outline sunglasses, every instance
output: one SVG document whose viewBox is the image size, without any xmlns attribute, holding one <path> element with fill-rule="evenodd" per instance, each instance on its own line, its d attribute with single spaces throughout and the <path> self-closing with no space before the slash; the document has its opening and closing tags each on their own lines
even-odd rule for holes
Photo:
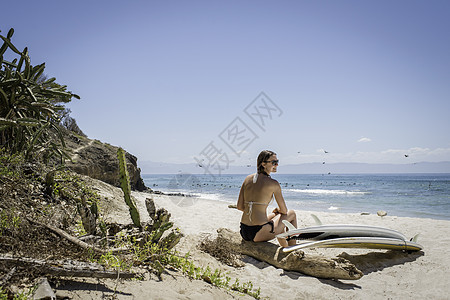
<svg viewBox="0 0 450 300">
<path fill-rule="evenodd" d="M 270 161 L 265 161 L 267 164 L 267 162 L 271 162 L 273 166 L 274 165 L 278 165 L 279 164 L 279 160 L 274 160 Z"/>
</svg>

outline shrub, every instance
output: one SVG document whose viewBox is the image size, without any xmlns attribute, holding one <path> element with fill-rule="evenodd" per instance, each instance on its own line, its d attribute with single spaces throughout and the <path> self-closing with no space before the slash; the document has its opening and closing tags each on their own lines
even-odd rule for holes
<svg viewBox="0 0 450 300">
<path fill-rule="evenodd" d="M 11 41 L 14 32 L 11 28 L 6 36 L 0 34 L 3 44 L 0 48 L 0 146 L 14 153 L 23 152 L 27 160 L 36 155 L 41 155 L 47 159 L 54 155 L 60 156 L 62 161 L 64 154 L 63 150 L 65 146 L 63 137 L 60 127 L 60 112 L 65 109 L 60 103 L 69 103 L 73 97 L 79 99 L 78 96 L 66 90 L 66 86 L 57 84 L 53 78 L 43 80 L 44 76 L 45 63 L 32 67 L 27 47 L 22 51 L 18 50 Z M 4 56 L 7 50 L 12 51 L 12 56 L 18 56 L 11 61 L 4 60 Z"/>
</svg>

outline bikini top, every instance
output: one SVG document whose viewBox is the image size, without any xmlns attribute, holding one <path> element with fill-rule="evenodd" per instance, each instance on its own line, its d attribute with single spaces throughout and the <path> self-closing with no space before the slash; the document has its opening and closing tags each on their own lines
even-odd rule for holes
<svg viewBox="0 0 450 300">
<path fill-rule="evenodd" d="M 249 221 L 252 222 L 252 220 L 251 218 L 253 205 L 262 205 L 269 206 L 273 201 L 273 196 L 271 200 L 268 204 L 264 203 L 256 202 L 253 201 L 245 202 L 246 203 L 249 205 L 249 212 L 247 214 L 249 217 Z M 256 173 L 253 178 L 253 183 L 256 183 L 258 178 L 258 173 Z"/>
</svg>

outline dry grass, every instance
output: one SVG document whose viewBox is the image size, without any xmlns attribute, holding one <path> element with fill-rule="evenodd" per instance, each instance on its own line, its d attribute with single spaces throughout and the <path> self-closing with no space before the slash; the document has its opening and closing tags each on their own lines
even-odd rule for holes
<svg viewBox="0 0 450 300">
<path fill-rule="evenodd" d="M 219 261 L 225 264 L 237 268 L 242 267 L 246 264 L 242 260 L 242 254 L 238 253 L 223 243 L 218 239 L 213 240 L 206 238 L 199 243 L 199 249 L 209 254 L 215 258 Z"/>
</svg>

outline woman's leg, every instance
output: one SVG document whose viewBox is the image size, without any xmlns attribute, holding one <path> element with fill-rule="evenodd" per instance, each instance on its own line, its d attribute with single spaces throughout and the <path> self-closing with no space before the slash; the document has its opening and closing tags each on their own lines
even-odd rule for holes
<svg viewBox="0 0 450 300">
<path fill-rule="evenodd" d="M 274 233 L 271 233 L 272 227 L 268 224 L 263 226 L 258 232 L 253 240 L 256 242 L 268 241 L 276 237 L 275 235 L 285 232 L 285 226 L 282 222 L 282 220 L 286 220 L 296 227 L 297 227 L 297 223 L 295 211 L 291 210 L 290 209 L 286 215 L 276 214 L 276 215 L 272 213 L 268 215 L 268 219 L 273 221 L 274 227 Z M 279 238 L 278 241 L 281 247 L 286 247 L 289 245 L 295 245 L 297 241 L 293 240 L 289 241 L 289 243 L 283 238 Z"/>
<path fill-rule="evenodd" d="M 296 214 L 294 210 L 288 210 L 288 213 L 285 215 L 281 215 L 281 217 L 279 221 L 283 226 L 279 226 L 281 227 L 281 231 L 279 232 L 276 231 L 276 235 L 277 234 L 285 232 L 285 227 L 283 223 L 282 222 L 283 220 L 287 220 L 289 222 L 295 227 L 297 228 L 297 219 Z M 287 247 L 282 245 L 287 245 L 291 246 L 296 244 L 296 240 L 291 240 L 288 242 L 287 243 L 286 239 L 281 238 L 278 238 L 278 241 L 282 247 Z"/>
<path fill-rule="evenodd" d="M 279 218 L 280 217 L 276 216 L 271 220 L 273 223 L 273 232 L 271 232 L 272 230 L 272 225 L 268 224 L 265 225 L 258 231 L 253 240 L 255 242 L 259 242 L 268 241 L 274 239 L 276 234 L 277 234 L 276 227 L 278 223 Z"/>
</svg>

